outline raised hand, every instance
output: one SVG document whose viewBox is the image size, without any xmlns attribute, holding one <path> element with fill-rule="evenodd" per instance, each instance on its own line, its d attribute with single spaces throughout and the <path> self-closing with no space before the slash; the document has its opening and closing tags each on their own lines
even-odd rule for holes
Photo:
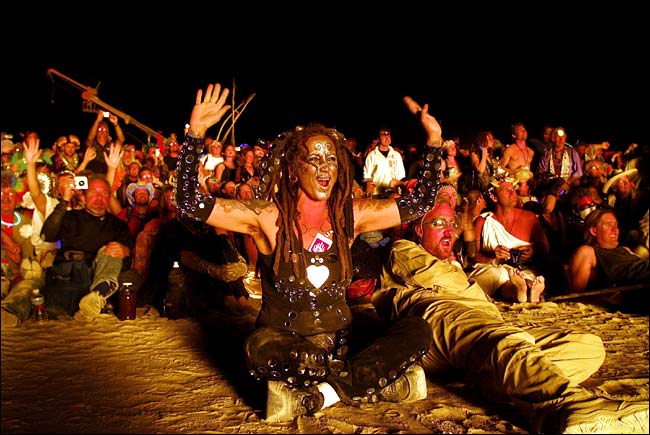
<svg viewBox="0 0 650 435">
<path fill-rule="evenodd" d="M 208 85 L 205 91 L 205 96 L 200 88 L 197 92 L 195 105 L 192 111 L 189 124 L 190 124 L 189 132 L 192 136 L 201 137 L 205 136 L 206 131 L 212 126 L 216 124 L 230 108 L 230 105 L 225 104 L 229 91 L 226 87 L 222 89 L 219 83 Z"/>
<path fill-rule="evenodd" d="M 438 146 L 438 147 L 442 145 L 442 129 L 437 119 L 428 113 L 428 103 L 421 106 L 409 96 L 405 96 L 403 100 L 410 112 L 419 116 L 420 121 L 427 135 L 427 145 Z"/>
<path fill-rule="evenodd" d="M 111 168 L 117 168 L 123 156 L 124 152 L 121 145 L 118 140 L 110 144 L 108 153 L 103 152 L 107 166 Z"/>
<path fill-rule="evenodd" d="M 87 147 L 85 151 L 83 160 L 87 162 L 94 160 L 97 154 L 95 148 L 93 147 Z"/>
<path fill-rule="evenodd" d="M 24 157 L 27 164 L 36 163 L 38 159 L 42 154 L 43 150 L 39 149 L 40 139 L 32 136 L 34 135 L 28 135 L 23 146 L 24 150 Z"/>
</svg>

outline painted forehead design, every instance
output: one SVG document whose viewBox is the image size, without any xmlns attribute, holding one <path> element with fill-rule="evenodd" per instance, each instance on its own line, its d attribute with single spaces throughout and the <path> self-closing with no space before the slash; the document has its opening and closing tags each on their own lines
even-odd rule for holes
<svg viewBox="0 0 650 435">
<path fill-rule="evenodd" d="M 325 152 L 327 151 L 331 152 L 334 148 L 334 144 L 330 141 L 329 140 L 323 141 L 319 141 L 311 143 L 314 150 L 319 151 Z"/>
</svg>

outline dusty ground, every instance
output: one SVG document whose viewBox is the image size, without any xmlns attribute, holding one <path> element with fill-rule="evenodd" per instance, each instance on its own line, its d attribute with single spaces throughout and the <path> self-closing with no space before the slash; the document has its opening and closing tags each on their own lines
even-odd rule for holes
<svg viewBox="0 0 650 435">
<path fill-rule="evenodd" d="M 461 379 L 429 379 L 429 396 L 426 400 L 406 405 L 384 403 L 359 409 L 337 404 L 313 417 L 301 417 L 291 423 L 270 425 L 264 421 L 265 391 L 248 377 L 243 368 L 241 341 L 252 325 L 251 321 L 237 321 L 217 316 L 201 321 L 142 316 L 135 320 L 122 322 L 114 318 L 105 318 L 88 325 L 69 320 L 51 320 L 44 324 L 28 323 L 17 328 L 2 330 L 2 433 L 376 433 L 526 433 L 525 424 L 513 408 L 493 406 L 470 391 L 464 391 Z M 533 324 L 572 328 L 601 335 L 608 354 L 604 365 L 585 385 L 600 395 L 648 401 L 648 317 L 609 312 L 597 307 L 574 302 L 550 303 L 535 306 L 525 304 L 499 305 L 507 319 L 518 325 Z"/>
</svg>

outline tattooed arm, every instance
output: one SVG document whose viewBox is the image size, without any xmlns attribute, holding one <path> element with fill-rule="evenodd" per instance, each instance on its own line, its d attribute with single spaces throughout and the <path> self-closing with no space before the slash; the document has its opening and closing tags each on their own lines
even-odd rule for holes
<svg viewBox="0 0 650 435">
<path fill-rule="evenodd" d="M 278 228 L 276 222 L 278 215 L 278 211 L 275 205 L 270 201 L 253 199 L 251 200 L 236 200 L 220 198 L 216 198 L 215 203 L 210 215 L 206 221 L 209 225 L 227 230 L 251 235 L 259 251 L 265 254 L 270 254 L 275 247 L 275 239 Z"/>
</svg>

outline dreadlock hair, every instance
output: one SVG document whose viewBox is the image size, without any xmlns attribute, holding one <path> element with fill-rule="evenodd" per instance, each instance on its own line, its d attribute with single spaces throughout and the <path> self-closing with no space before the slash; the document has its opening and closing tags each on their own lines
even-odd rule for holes
<svg viewBox="0 0 650 435">
<path fill-rule="evenodd" d="M 276 253 L 274 264 L 274 273 L 278 272 L 280 261 L 291 262 L 295 276 L 303 276 L 306 267 L 304 258 L 301 254 L 303 245 L 302 234 L 298 231 L 297 242 L 295 236 L 295 228 L 299 227 L 297 209 L 298 183 L 289 181 L 289 167 L 303 161 L 307 153 L 306 141 L 316 135 L 324 135 L 330 138 L 335 146 L 338 164 L 338 177 L 328 200 L 328 209 L 334 233 L 334 238 L 340 258 L 342 279 L 351 279 L 352 274 L 350 244 L 353 239 L 353 218 L 351 205 L 352 191 L 352 165 L 349 156 L 349 148 L 343 135 L 336 130 L 317 123 L 312 123 L 304 127 L 298 127 L 294 130 L 280 134 L 272 144 L 266 158 L 271 161 L 261 166 L 268 167 L 274 166 L 273 170 L 267 172 L 268 177 L 263 179 L 265 192 L 276 205 L 279 212 L 276 224 L 278 228 L 276 239 Z"/>
</svg>

